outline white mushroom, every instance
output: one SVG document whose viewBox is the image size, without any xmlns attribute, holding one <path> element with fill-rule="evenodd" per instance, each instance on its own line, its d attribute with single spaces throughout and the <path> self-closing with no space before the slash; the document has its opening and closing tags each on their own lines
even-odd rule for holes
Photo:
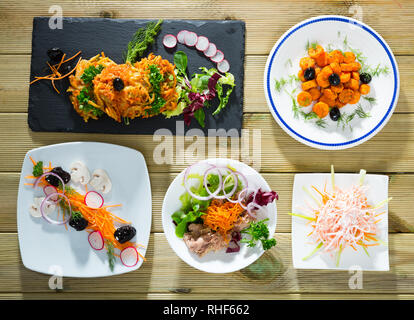
<svg viewBox="0 0 414 320">
<path fill-rule="evenodd" d="M 83 162 L 79 161 L 75 161 L 77 162 L 72 163 L 70 167 L 71 172 L 71 178 L 73 182 L 78 183 L 85 185 L 89 183 L 91 176 L 90 178 L 90 173 L 88 169 Z"/>
<path fill-rule="evenodd" d="M 91 178 L 90 185 L 96 190 L 103 193 L 107 193 L 111 190 L 112 186 L 111 179 L 110 181 L 109 177 L 106 172 L 102 169 L 97 169 L 93 172 L 92 176 L 92 180 Z"/>
<path fill-rule="evenodd" d="M 30 214 L 34 217 L 41 217 L 42 215 L 40 209 L 40 207 L 45 197 L 37 197 L 33 199 L 33 202 L 30 208 L 29 209 Z M 47 201 L 44 206 L 43 210 L 45 215 L 48 215 L 54 211 L 56 206 L 52 202 L 48 201 Z"/>
</svg>

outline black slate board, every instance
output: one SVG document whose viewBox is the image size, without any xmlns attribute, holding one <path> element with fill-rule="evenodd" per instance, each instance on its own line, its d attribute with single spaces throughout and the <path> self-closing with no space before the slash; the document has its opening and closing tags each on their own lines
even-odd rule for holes
<svg viewBox="0 0 414 320">
<path fill-rule="evenodd" d="M 228 106 L 215 117 L 211 115 L 217 105 L 216 100 L 206 111 L 206 125 L 203 130 L 206 134 L 208 129 L 236 129 L 240 133 L 242 125 L 243 101 L 245 26 L 244 21 L 220 20 L 164 20 L 160 34 L 148 53 L 153 52 L 172 62 L 174 52 L 181 49 L 188 55 L 188 70 L 189 74 L 197 72 L 199 67 L 203 66 L 209 68 L 216 66 L 201 53 L 194 48 L 189 48 L 180 44 L 172 51 L 167 51 L 162 44 L 163 35 L 171 33 L 176 35 L 180 30 L 186 29 L 208 37 L 225 55 L 231 66 L 230 72 L 235 76 L 236 87 L 231 95 Z M 144 26 L 149 20 L 114 19 L 100 18 L 63 18 L 63 29 L 50 29 L 48 25 L 49 17 L 34 17 L 33 24 L 31 70 L 31 80 L 36 76 L 49 73 L 46 63 L 48 59 L 46 52 L 50 47 L 60 47 L 69 57 L 81 49 L 83 58 L 87 59 L 103 51 L 110 58 L 117 63 L 124 63 L 123 57 L 128 43 L 137 29 Z M 184 132 L 177 129 L 177 121 L 183 121 L 183 116 L 167 119 L 163 116 L 158 116 L 148 119 L 132 119 L 129 125 L 118 123 L 105 115 L 100 120 L 90 120 L 86 124 L 73 108 L 66 92 L 68 85 L 68 79 L 59 82 L 60 95 L 54 91 L 49 81 L 38 81 L 30 86 L 29 93 L 28 124 L 33 131 L 66 132 L 134 134 L 153 134 L 157 129 L 164 128 L 168 129 L 174 134 L 182 134 L 193 128 L 202 129 L 194 118 L 190 127 L 185 126 Z"/>
</svg>

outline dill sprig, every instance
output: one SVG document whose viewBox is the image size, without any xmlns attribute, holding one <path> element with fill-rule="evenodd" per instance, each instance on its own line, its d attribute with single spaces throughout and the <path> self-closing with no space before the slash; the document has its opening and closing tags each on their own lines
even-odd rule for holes
<svg viewBox="0 0 414 320">
<path fill-rule="evenodd" d="M 369 102 L 370 105 L 372 106 L 376 104 L 376 98 L 374 97 L 363 96 L 363 100 L 364 99 Z"/>
<path fill-rule="evenodd" d="M 361 64 L 361 71 L 359 72 L 365 72 L 371 74 L 371 76 L 379 76 L 382 74 L 386 75 L 390 73 L 389 67 L 387 66 L 381 66 L 380 62 L 376 67 L 373 67 L 367 64 L 367 57 L 363 55 L 362 51 L 361 51 L 350 46 L 346 35 L 343 41 L 343 42 L 345 49 L 347 49 L 354 53 L 357 61 Z"/>
<path fill-rule="evenodd" d="M 148 23 L 146 26 L 137 30 L 132 39 L 128 44 L 126 56 L 126 62 L 134 63 L 142 56 L 147 49 L 149 45 L 150 45 L 154 42 L 155 38 L 161 29 L 161 25 L 163 21 L 161 18 L 158 22 L 153 21 Z"/>
<path fill-rule="evenodd" d="M 316 49 L 318 44 L 317 42 L 312 42 L 312 43 L 308 40 L 305 49 L 306 47 L 307 52 L 310 48 L 315 49 Z"/>
<path fill-rule="evenodd" d="M 351 123 L 355 116 L 362 119 L 363 118 L 367 118 L 371 116 L 368 112 L 364 111 L 362 105 L 358 104 L 357 108 L 350 114 L 345 113 L 347 112 L 342 113 L 340 117 L 337 122 L 337 127 L 342 126 L 342 130 L 346 130 L 344 129 L 348 127 L 352 132 L 352 128 Z"/>
<path fill-rule="evenodd" d="M 283 87 L 287 84 L 291 85 L 295 82 L 299 81 L 299 78 L 295 75 L 289 75 L 287 79 L 283 78 L 279 79 L 280 80 L 275 79 L 275 90 L 279 92 L 280 92 Z"/>
<path fill-rule="evenodd" d="M 114 270 L 115 262 L 114 247 L 112 243 L 106 240 L 107 255 L 110 269 L 112 271 Z"/>
<path fill-rule="evenodd" d="M 327 124 L 326 120 L 324 119 L 319 118 L 319 119 L 315 121 L 315 123 L 318 127 L 325 128 L 326 128 Z"/>
<path fill-rule="evenodd" d="M 295 97 L 293 95 L 296 90 L 296 89 L 293 90 L 291 94 L 285 90 L 286 92 L 290 97 L 292 101 L 292 109 L 294 116 L 294 118 L 298 119 L 301 118 L 305 121 L 308 121 L 314 119 L 319 119 L 315 121 L 315 124 L 319 127 L 324 128 L 328 125 L 327 124 L 326 120 L 322 119 L 320 119 L 316 113 L 312 111 L 307 113 L 305 112 L 297 105 Z"/>
</svg>

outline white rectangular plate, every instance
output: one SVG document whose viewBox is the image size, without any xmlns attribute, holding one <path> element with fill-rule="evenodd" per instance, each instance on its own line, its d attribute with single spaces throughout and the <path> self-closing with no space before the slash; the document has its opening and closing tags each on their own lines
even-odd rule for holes
<svg viewBox="0 0 414 320">
<path fill-rule="evenodd" d="M 29 158 L 30 155 L 36 162 L 42 160 L 46 166 L 50 160 L 53 166 L 60 166 L 67 171 L 73 161 L 82 161 L 92 173 L 95 169 L 104 169 L 108 174 L 112 182 L 112 190 L 105 196 L 105 204 L 122 204 L 122 207 L 110 209 L 115 214 L 131 223 L 137 229 L 136 242 L 147 247 L 151 228 L 151 190 L 148 172 L 145 160 L 141 153 L 132 149 L 116 145 L 91 142 L 74 142 L 52 145 L 31 150 L 26 155 L 23 163 L 19 187 L 17 211 L 18 235 L 21 255 L 24 266 L 29 269 L 46 274 L 58 274 L 69 277 L 99 277 L 120 274 L 138 269 L 142 263 L 142 258 L 133 268 L 125 267 L 117 257 L 114 272 L 110 270 L 107 257 L 106 250 L 96 251 L 91 248 L 88 242 L 88 233 L 84 231 L 79 232 L 70 227 L 52 225 L 42 218 L 35 218 L 30 215 L 28 209 L 33 202 L 34 192 L 33 187 L 25 185 L 25 176 L 32 174 L 33 165 Z M 146 249 L 139 249 L 140 253 L 145 255 Z"/>
<path fill-rule="evenodd" d="M 311 226 L 307 225 L 305 220 L 299 217 L 292 216 L 292 248 L 293 264 L 295 268 L 302 269 L 327 269 L 348 270 L 351 268 L 360 268 L 360 270 L 375 271 L 389 271 L 388 236 L 388 205 L 384 205 L 381 211 L 385 211 L 385 214 L 381 215 L 382 221 L 378 223 L 379 233 L 378 238 L 388 245 L 381 245 L 368 248 L 369 258 L 361 247 L 357 252 L 350 248 L 346 248 L 341 255 L 339 266 L 336 266 L 336 259 L 329 254 L 321 251 L 303 262 L 303 258 L 310 254 L 315 249 L 316 244 L 307 236 L 312 229 Z M 314 205 L 314 201 L 303 189 L 305 186 L 310 192 L 312 185 L 319 189 L 323 189 L 326 182 L 327 190 L 332 190 L 331 179 L 331 174 L 296 174 L 294 181 L 292 203 L 292 212 L 302 214 L 301 208 L 307 207 L 307 203 Z M 372 175 L 366 174 L 363 184 L 369 186 L 367 196 L 369 204 L 374 205 L 388 198 L 388 176 L 382 175 Z M 341 188 L 349 188 L 353 184 L 359 184 L 359 174 L 335 174 L 335 184 Z M 319 196 L 314 192 L 317 198 Z"/>
</svg>

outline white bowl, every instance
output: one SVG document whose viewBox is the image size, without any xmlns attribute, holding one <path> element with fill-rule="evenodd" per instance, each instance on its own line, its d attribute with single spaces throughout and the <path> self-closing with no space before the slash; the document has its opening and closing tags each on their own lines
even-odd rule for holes
<svg viewBox="0 0 414 320">
<path fill-rule="evenodd" d="M 162 220 L 164 232 L 171 247 L 182 260 L 191 266 L 205 272 L 214 273 L 227 273 L 237 271 L 248 266 L 259 258 L 264 252 L 260 243 L 256 247 L 250 248 L 245 244 L 240 244 L 241 248 L 239 252 L 235 253 L 225 253 L 225 250 L 214 252 L 210 252 L 201 257 L 194 253 L 190 252 L 183 240 L 179 238 L 175 235 L 175 226 L 172 221 L 171 215 L 182 207 L 179 198 L 186 191 L 183 185 L 183 181 L 185 170 L 183 170 L 173 181 L 169 187 L 165 196 L 162 209 Z M 201 161 L 201 163 L 209 163 L 217 165 L 228 165 L 245 175 L 248 180 L 249 187 L 260 187 L 264 190 L 271 190 L 268 184 L 259 173 L 247 165 L 238 161 L 229 159 L 209 159 Z M 277 214 L 277 210 L 275 202 L 266 207 L 263 214 L 263 218 L 269 218 L 268 225 L 270 235 L 273 236 L 276 228 Z"/>
<path fill-rule="evenodd" d="M 67 171 L 73 161 L 82 161 L 92 173 L 95 169 L 104 169 L 108 174 L 112 182 L 112 190 L 104 196 L 106 204 L 122 204 L 122 207 L 111 209 L 117 216 L 131 222 L 137 231 L 136 242 L 147 247 L 151 228 L 151 192 L 149 176 L 145 160 L 141 153 L 132 149 L 112 144 L 88 142 L 74 142 L 47 146 L 31 150 L 27 153 L 23 162 L 19 187 L 17 210 L 18 235 L 21 255 L 24 266 L 29 269 L 46 274 L 58 274 L 70 277 L 94 277 L 109 276 L 124 273 L 138 269 L 143 263 L 142 259 L 133 267 L 125 267 L 117 256 L 113 273 L 109 268 L 106 250 L 96 251 L 91 248 L 88 242 L 88 233 L 84 231 L 77 231 L 70 227 L 66 231 L 64 226 L 51 225 L 45 219 L 32 217 L 28 210 L 33 201 L 35 191 L 32 186 L 23 185 L 29 181 L 24 177 L 32 174 L 33 165 L 29 158 L 30 155 L 35 161 L 43 161 L 46 166 L 50 160 L 53 166 L 60 166 Z M 139 248 L 139 252 L 145 256 L 146 249 Z"/>
<path fill-rule="evenodd" d="M 380 35 L 367 25 L 351 18 L 340 16 L 319 16 L 304 21 L 296 25 L 286 32 L 276 43 L 270 53 L 265 67 L 264 82 L 265 94 L 269 108 L 276 121 L 286 133 L 297 140 L 307 145 L 315 148 L 332 150 L 349 148 L 358 145 L 371 138 L 380 131 L 391 117 L 398 100 L 400 85 L 398 67 L 392 51 Z M 344 44 L 345 38 L 349 46 L 362 52 L 367 59 L 367 64 L 374 67 L 380 64 L 389 68 L 389 75 L 382 74 L 373 78 L 370 84 L 372 90 L 367 96 L 376 98 L 376 104 L 372 106 L 361 97 L 360 103 L 365 111 L 370 113 L 370 117 L 361 119 L 356 116 L 352 122 L 352 131 L 348 127 L 344 130 L 327 116 L 326 120 L 327 124 L 326 128 L 321 128 L 315 125 L 314 119 L 306 122 L 301 118 L 295 118 L 292 109 L 292 100 L 290 94 L 296 87 L 295 98 L 300 91 L 300 83 L 296 82 L 287 85 L 278 92 L 275 87 L 275 79 L 288 78 L 288 75 L 297 75 L 299 68 L 299 61 L 302 57 L 307 56 L 306 44 L 316 42 L 326 49 L 330 44 L 333 48 L 348 51 Z M 356 109 L 357 105 L 345 105 L 340 111 L 350 114 Z M 310 111 L 312 107 L 306 107 L 304 111 Z"/>
</svg>

